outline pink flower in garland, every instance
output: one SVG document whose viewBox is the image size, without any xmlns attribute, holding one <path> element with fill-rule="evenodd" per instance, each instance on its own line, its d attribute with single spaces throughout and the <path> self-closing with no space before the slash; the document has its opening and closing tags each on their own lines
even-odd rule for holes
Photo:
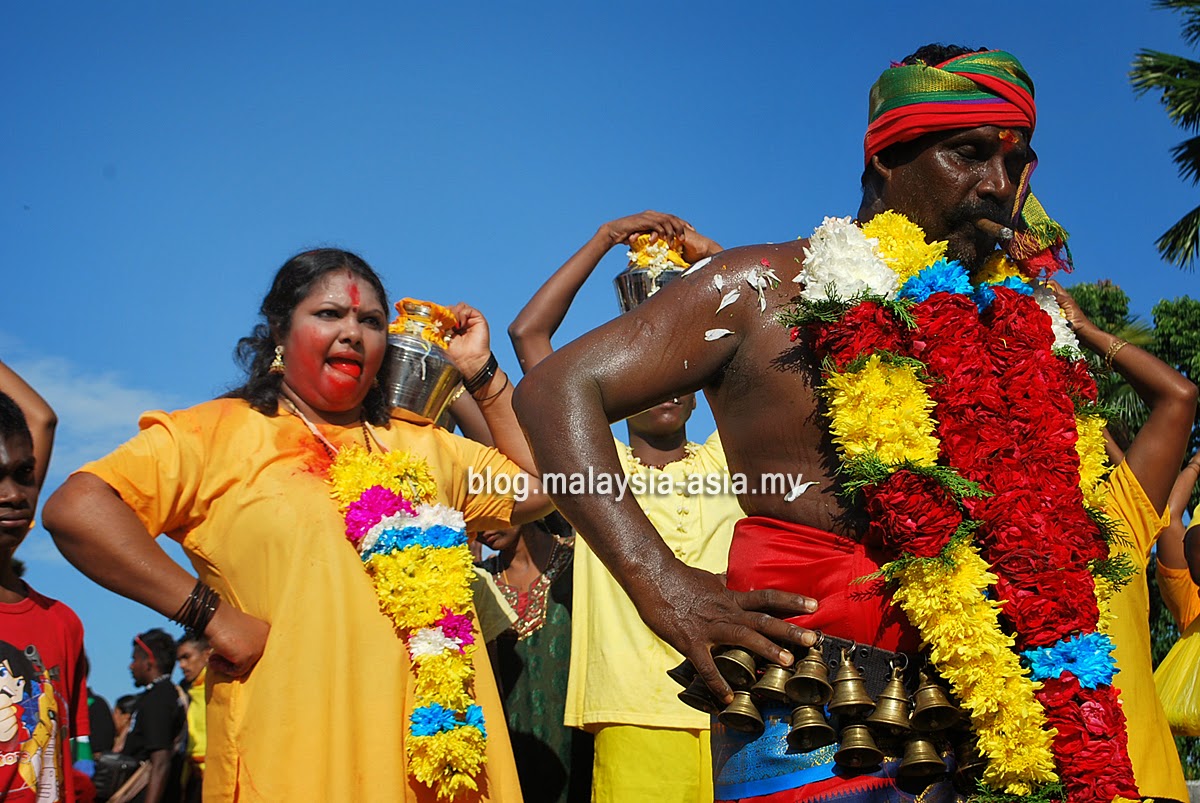
<svg viewBox="0 0 1200 803">
<path fill-rule="evenodd" d="M 349 505 L 345 517 L 347 538 L 357 546 L 367 532 L 384 518 L 402 511 L 415 516 L 415 510 L 410 503 L 394 492 L 381 486 L 373 486 L 365 491 L 360 498 Z"/>
<path fill-rule="evenodd" d="M 471 620 L 468 616 L 451 613 L 448 608 L 443 608 L 445 616 L 434 625 L 441 628 L 446 637 L 457 640 L 460 645 L 460 652 L 462 647 L 468 646 L 474 643 L 474 637 Z"/>
</svg>

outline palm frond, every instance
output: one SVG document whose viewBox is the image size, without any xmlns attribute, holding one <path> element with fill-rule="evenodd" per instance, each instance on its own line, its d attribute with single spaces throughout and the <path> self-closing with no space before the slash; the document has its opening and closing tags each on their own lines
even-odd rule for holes
<svg viewBox="0 0 1200 803">
<path fill-rule="evenodd" d="M 1138 94 L 1144 94 L 1153 90 L 1160 90 L 1162 94 L 1161 101 L 1167 109 L 1169 118 L 1176 124 L 1189 129 L 1200 128 L 1200 62 L 1160 51 L 1142 50 L 1136 55 L 1130 74 L 1132 86 Z"/>
<path fill-rule="evenodd" d="M 1113 332 L 1115 336 L 1141 348 L 1146 349 L 1155 341 L 1155 330 L 1153 325 L 1134 317 Z"/>
<path fill-rule="evenodd" d="M 1189 139 L 1175 146 L 1171 150 L 1173 160 L 1177 166 L 1179 174 L 1181 178 L 1194 184 L 1200 182 L 1200 135 Z"/>
<path fill-rule="evenodd" d="M 1183 37 L 1189 45 L 1196 46 L 1200 43 L 1200 0 L 1155 0 L 1154 5 L 1157 9 L 1175 11 L 1180 12 L 1184 17 L 1182 32 Z"/>
<path fill-rule="evenodd" d="M 1187 270 L 1194 270 L 1196 257 L 1200 254 L 1200 206 L 1191 211 L 1168 229 L 1156 242 L 1156 246 L 1161 256 L 1169 262 Z"/>
</svg>

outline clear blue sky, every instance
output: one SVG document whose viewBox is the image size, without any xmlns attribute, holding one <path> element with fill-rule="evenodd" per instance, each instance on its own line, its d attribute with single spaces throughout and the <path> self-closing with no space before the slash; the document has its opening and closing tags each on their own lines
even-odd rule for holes
<svg viewBox="0 0 1200 803">
<path fill-rule="evenodd" d="M 1141 2 L 1101 2 L 961 4 L 910 12 L 897 3 L 352 3 L 7 3 L 0 37 L 5 124 L 0 129 L 0 232 L 7 252 L 0 354 L 48 396 L 62 422 L 46 494 L 72 470 L 131 436 L 142 409 L 183 407 L 213 397 L 238 380 L 230 358 L 276 268 L 297 249 L 326 243 L 358 251 L 384 275 L 391 295 L 474 302 L 490 317 L 501 362 L 516 369 L 503 329 L 539 283 L 605 220 L 647 208 L 676 212 L 726 246 L 806 236 L 824 215 L 856 212 L 868 86 L 889 62 L 932 40 L 1009 49 L 1021 58 L 1038 86 L 1040 166 L 1033 185 L 1047 207 L 1071 230 L 1079 280 L 1113 278 L 1144 317 L 1158 298 L 1200 294 L 1200 278 L 1160 263 L 1152 244 L 1158 233 L 1200 200 L 1177 179 L 1167 149 L 1182 138 L 1154 98 L 1135 99 L 1126 77 L 1134 52 L 1143 46 L 1186 53 L 1175 17 Z M 39 527 L 20 550 L 33 586 L 72 605 L 85 622 L 95 688 L 110 699 L 133 688 L 126 668 L 133 633 L 166 623 L 156 614 L 103 591 L 68 566 Z M 561 333 L 564 342 L 615 314 L 611 278 L 624 264 L 620 251 L 610 256 L 580 296 Z M 692 434 L 707 435 L 712 416 L 700 410 Z"/>
</svg>

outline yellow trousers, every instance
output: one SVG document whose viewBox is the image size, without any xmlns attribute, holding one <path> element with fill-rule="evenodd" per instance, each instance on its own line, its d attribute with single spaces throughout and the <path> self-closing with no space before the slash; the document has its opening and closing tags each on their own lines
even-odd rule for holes
<svg viewBox="0 0 1200 803">
<path fill-rule="evenodd" d="M 713 800 L 714 795 L 709 731 L 664 729 L 624 725 L 601 726 L 595 733 L 592 791 L 592 803 L 639 803 L 644 800 L 659 803 L 694 803 Z"/>
</svg>

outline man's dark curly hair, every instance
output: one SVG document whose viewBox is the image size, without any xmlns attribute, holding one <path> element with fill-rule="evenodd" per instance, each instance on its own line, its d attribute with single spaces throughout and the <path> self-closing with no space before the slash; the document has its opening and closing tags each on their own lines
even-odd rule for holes
<svg viewBox="0 0 1200 803">
<path fill-rule="evenodd" d="M 278 271 L 260 309 L 260 314 L 264 320 L 255 327 L 250 335 L 239 340 L 235 352 L 235 359 L 248 375 L 243 385 L 227 393 L 226 398 L 239 398 L 247 400 L 253 408 L 267 415 L 277 415 L 283 375 L 270 373 L 276 345 L 281 344 L 288 334 L 294 309 L 312 290 L 318 281 L 328 273 L 347 270 L 367 281 L 375 291 L 386 310 L 387 296 L 381 279 L 365 261 L 351 252 L 326 248 L 303 252 L 289 259 Z M 379 426 L 387 425 L 390 410 L 378 385 L 372 387 L 364 400 L 364 414 L 370 423 Z"/>
<path fill-rule="evenodd" d="M 932 43 L 923 46 L 901 60 L 901 64 L 908 65 L 924 64 L 930 66 L 935 66 L 953 58 L 971 53 L 987 51 L 989 48 L 970 48 L 958 45 L 949 45 L 937 43 Z"/>
</svg>

